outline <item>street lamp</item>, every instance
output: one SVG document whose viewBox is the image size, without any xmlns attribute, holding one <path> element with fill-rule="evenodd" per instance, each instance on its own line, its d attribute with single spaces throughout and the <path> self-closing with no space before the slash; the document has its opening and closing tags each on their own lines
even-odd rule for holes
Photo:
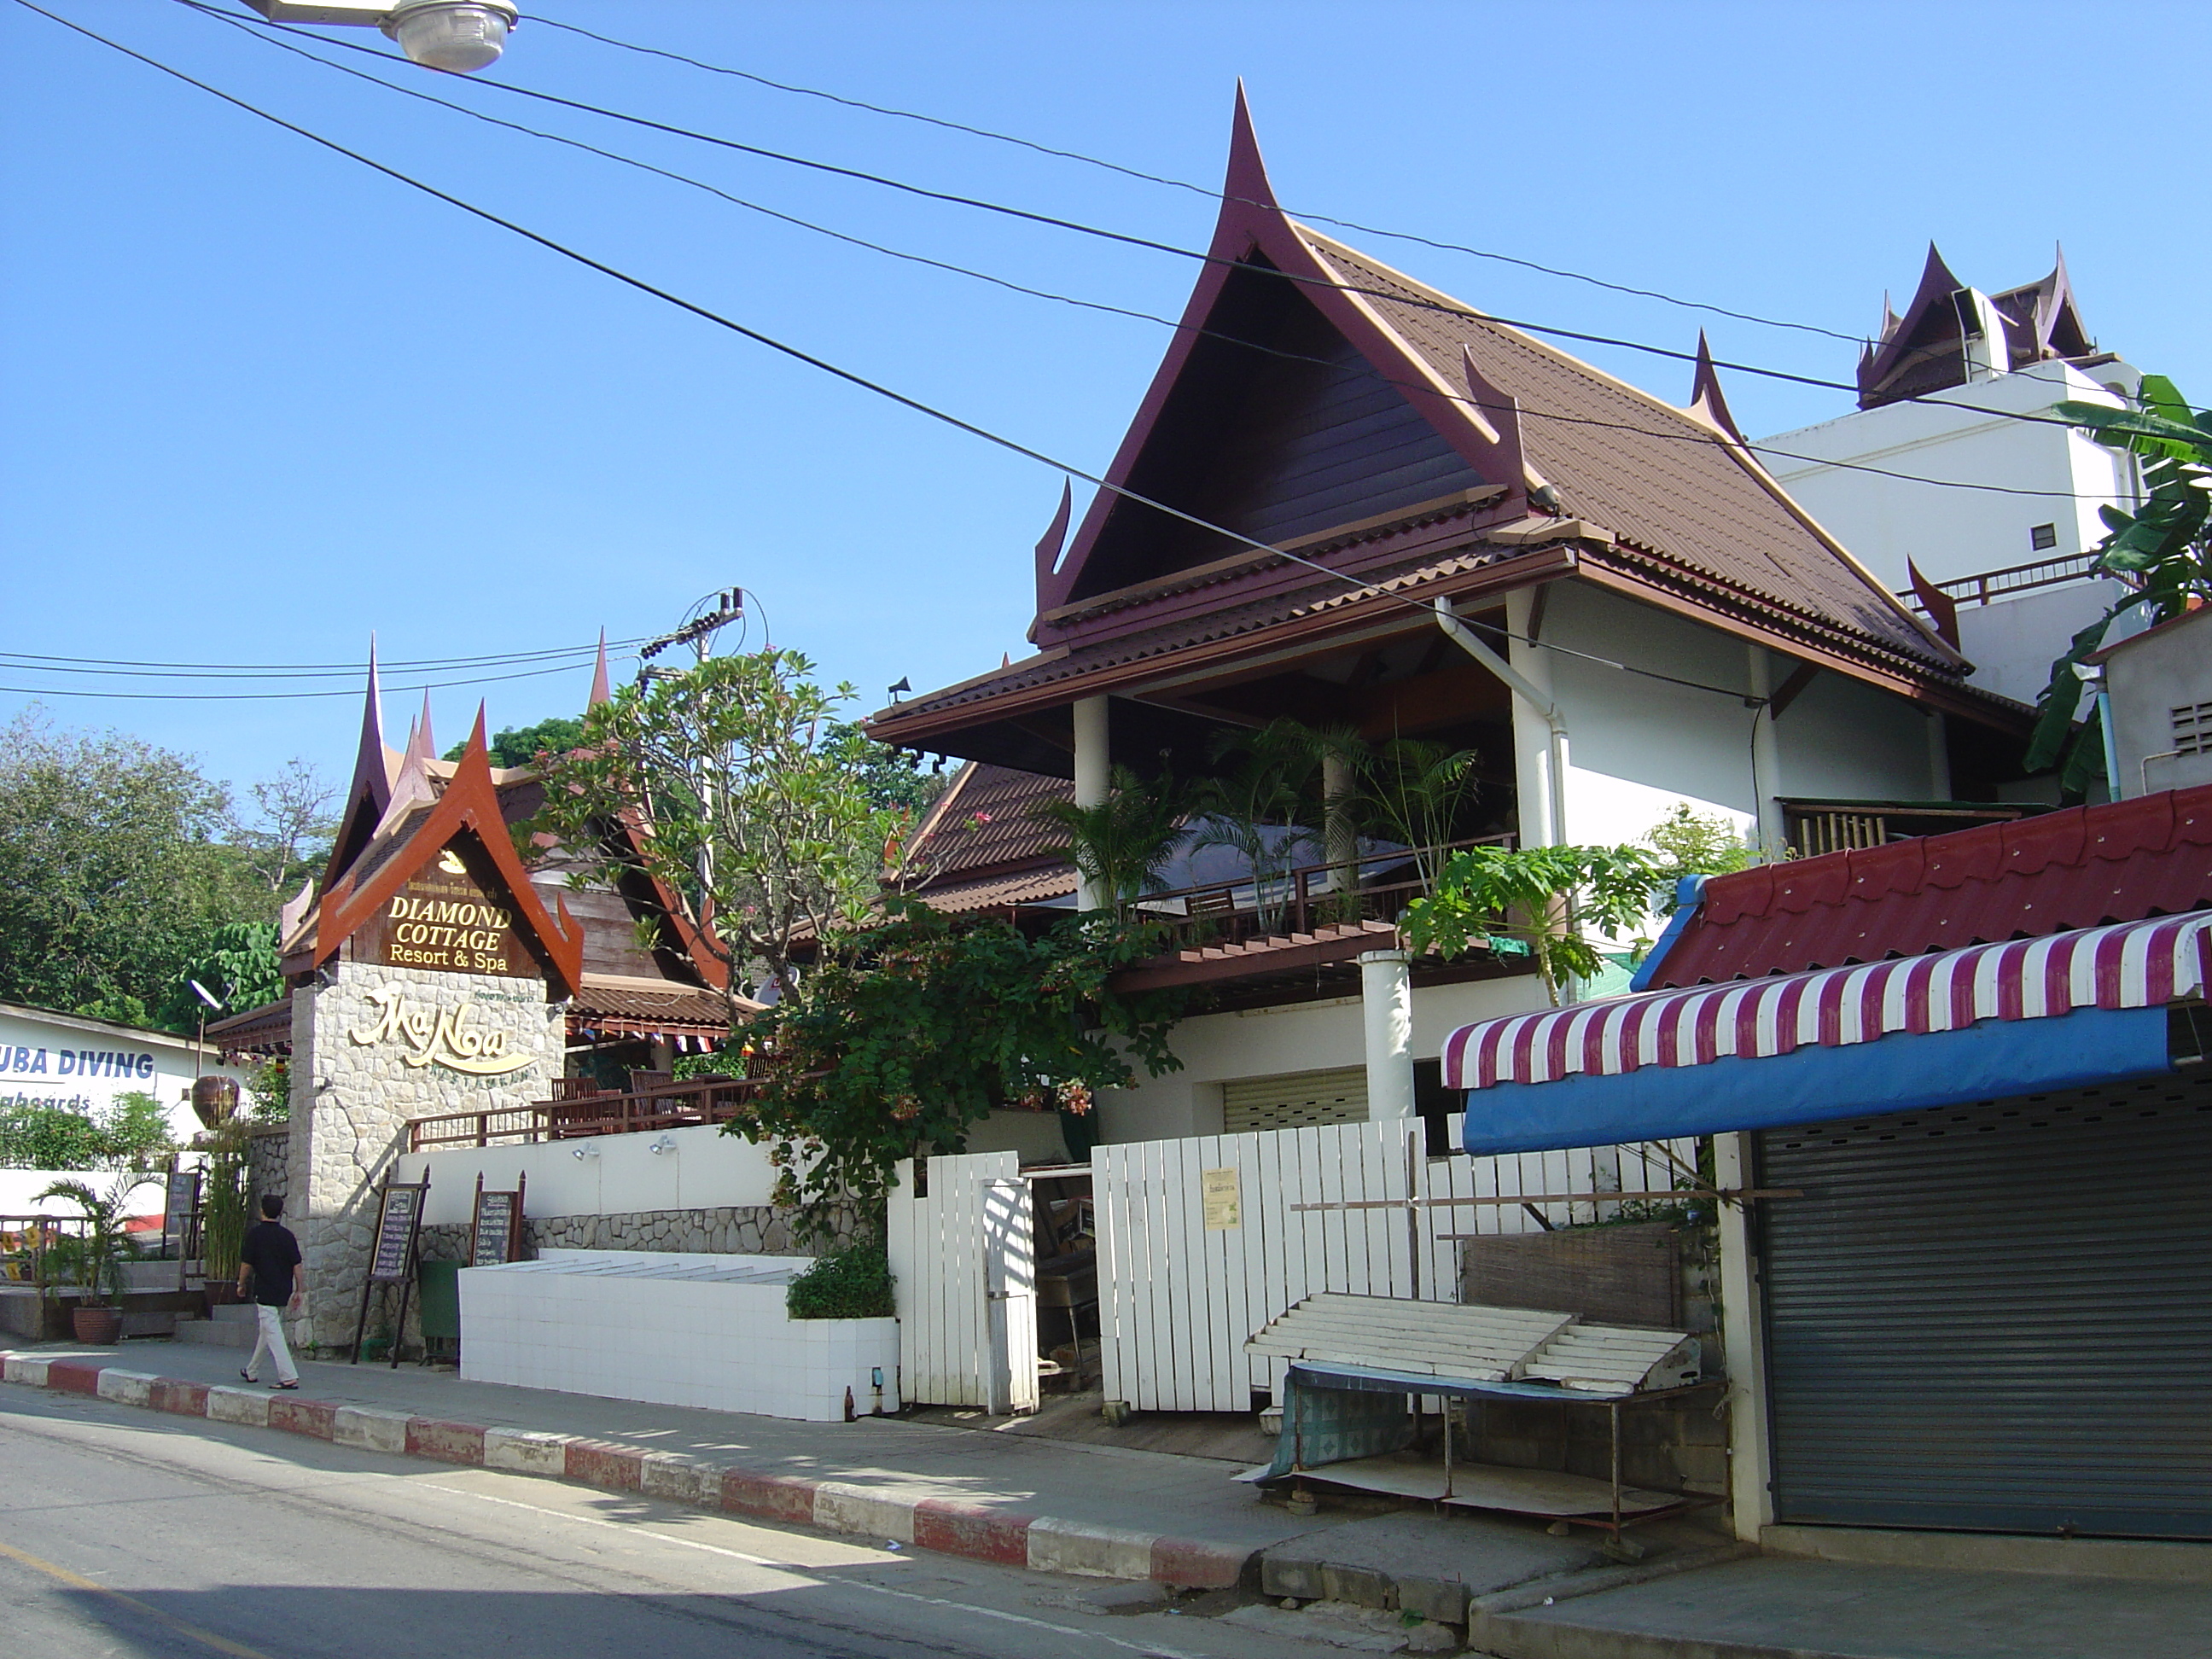
<svg viewBox="0 0 2212 1659">
<path fill-rule="evenodd" d="M 507 34 L 519 23 L 519 11 L 510 0 L 247 0 L 247 3 L 270 21 L 374 27 L 396 41 L 410 61 L 431 69 L 464 74 L 485 67 L 501 57 Z"/>
</svg>

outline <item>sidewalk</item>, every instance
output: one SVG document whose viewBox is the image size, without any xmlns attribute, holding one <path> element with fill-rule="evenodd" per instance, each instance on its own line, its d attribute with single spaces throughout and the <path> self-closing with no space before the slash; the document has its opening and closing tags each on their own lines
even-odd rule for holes
<svg viewBox="0 0 2212 1659">
<path fill-rule="evenodd" d="M 16 1346 L 4 1360 L 5 1382 L 70 1390 L 183 1415 L 282 1430 L 387 1452 L 542 1474 L 1031 1569 L 1212 1589 L 1236 1586 L 1261 1549 L 1347 1517 L 1291 1516 L 1229 1479 L 1237 1466 L 1210 1460 L 883 1419 L 826 1425 L 467 1382 L 448 1371 L 301 1361 L 302 1389 L 284 1394 L 240 1382 L 241 1352 L 198 1344 L 134 1342 L 118 1349 Z"/>
<path fill-rule="evenodd" d="M 2151 1546 L 2165 1564 L 2139 1577 L 1857 1564 L 1744 1553 L 1705 1535 L 1651 1536 L 1654 1558 L 1633 1566 L 1603 1564 L 1581 1539 L 1560 1540 L 1508 1518 L 1328 1511 L 1304 1519 L 1256 1501 L 1222 1461 L 890 1419 L 807 1424 L 467 1382 L 447 1372 L 306 1362 L 298 1394 L 240 1384 L 235 1350 L 147 1341 L 117 1349 L 16 1348 L 0 1364 L 7 1383 L 62 1389 L 208 1420 L 268 1427 L 389 1453 L 529 1473 L 1029 1569 L 1206 1589 L 1240 1586 L 1271 1598 L 1227 1614 L 1234 1622 L 1297 1638 L 1386 1652 L 1403 1647 L 1409 1623 L 1433 1633 L 1465 1629 L 1471 1651 L 1510 1659 L 2200 1659 L 2212 1652 L 2212 1547 Z"/>
</svg>

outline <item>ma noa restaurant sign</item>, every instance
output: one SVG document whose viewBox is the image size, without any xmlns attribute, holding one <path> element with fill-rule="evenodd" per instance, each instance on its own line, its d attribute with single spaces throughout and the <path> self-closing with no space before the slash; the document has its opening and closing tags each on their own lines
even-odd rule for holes
<svg viewBox="0 0 2212 1659">
<path fill-rule="evenodd" d="M 489 890 L 451 845 L 410 875 L 355 935 L 357 957 L 385 965 L 516 978 L 538 978 L 543 971 L 520 930 L 514 906 Z"/>
</svg>

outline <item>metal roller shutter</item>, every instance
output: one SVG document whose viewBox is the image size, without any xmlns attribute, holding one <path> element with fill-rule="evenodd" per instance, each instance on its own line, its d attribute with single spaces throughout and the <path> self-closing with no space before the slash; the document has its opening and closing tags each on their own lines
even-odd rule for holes
<svg viewBox="0 0 2212 1659">
<path fill-rule="evenodd" d="M 2181 1078 L 1761 1134 L 1760 1184 L 1804 1188 L 1805 1196 L 1761 1206 L 1776 1513 L 1782 1522 L 2212 1539 L 2212 1078 Z"/>
<path fill-rule="evenodd" d="M 1224 1133 L 1237 1133 L 1367 1120 L 1366 1073 L 1363 1066 L 1243 1079 L 1224 1083 Z"/>
</svg>

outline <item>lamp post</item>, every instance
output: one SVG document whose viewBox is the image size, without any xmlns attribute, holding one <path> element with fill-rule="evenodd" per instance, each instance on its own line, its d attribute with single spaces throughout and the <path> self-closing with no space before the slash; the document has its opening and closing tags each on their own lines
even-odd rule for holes
<svg viewBox="0 0 2212 1659">
<path fill-rule="evenodd" d="M 519 24 L 519 11 L 511 0 L 246 0 L 253 9 L 271 22 L 375 27 L 397 42 L 409 59 L 428 69 L 465 74 L 487 66 L 501 57 L 508 33 Z"/>
</svg>

